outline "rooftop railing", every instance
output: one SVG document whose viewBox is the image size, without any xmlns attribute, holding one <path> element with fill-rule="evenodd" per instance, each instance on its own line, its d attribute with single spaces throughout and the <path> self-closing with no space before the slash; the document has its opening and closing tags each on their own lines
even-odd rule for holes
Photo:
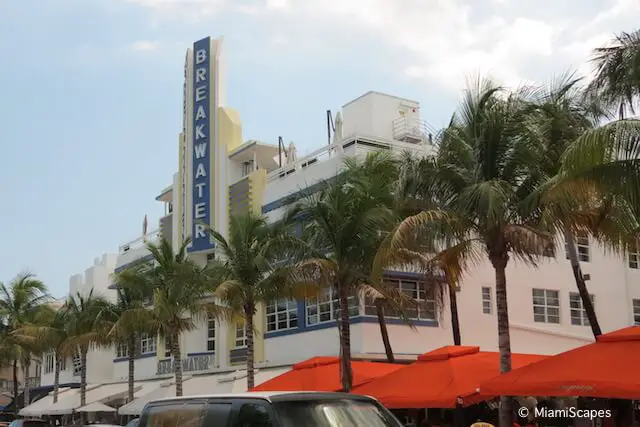
<svg viewBox="0 0 640 427">
<path fill-rule="evenodd" d="M 130 242 L 120 245 L 119 249 L 119 253 L 125 253 L 131 250 L 137 249 L 143 247 L 150 242 L 157 242 L 160 238 L 160 230 L 158 229 L 147 233 L 147 234 L 136 239 Z"/>
</svg>

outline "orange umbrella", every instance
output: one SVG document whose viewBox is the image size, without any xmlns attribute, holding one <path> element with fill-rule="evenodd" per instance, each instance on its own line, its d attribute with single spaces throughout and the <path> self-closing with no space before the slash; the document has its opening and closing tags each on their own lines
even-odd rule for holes
<svg viewBox="0 0 640 427">
<path fill-rule="evenodd" d="M 633 326 L 600 336 L 595 343 L 580 347 L 548 358 L 540 362 L 513 371 L 482 383 L 480 393 L 500 394 L 516 396 L 573 396 L 626 399 L 640 399 L 640 326 Z"/>
<path fill-rule="evenodd" d="M 476 394 L 480 383 L 499 374 L 499 352 L 481 352 L 477 346 L 446 346 L 419 356 L 418 361 L 386 376 L 354 389 L 354 393 L 373 396 L 388 408 L 398 409 L 403 408 L 455 408 L 458 399 Z M 548 356 L 520 354 L 512 354 L 512 366 L 519 367 L 541 360 Z M 474 403 L 478 400 L 474 398 L 472 402 L 463 402 L 467 404 Z"/>
<path fill-rule="evenodd" d="M 295 364 L 291 370 L 253 388 L 252 391 L 321 391 L 330 392 L 343 390 L 340 379 L 339 357 L 316 357 L 311 359 Z M 361 385 L 375 378 L 388 374 L 401 368 L 402 366 L 393 364 L 362 361 L 352 361 L 353 377 L 353 386 Z"/>
</svg>

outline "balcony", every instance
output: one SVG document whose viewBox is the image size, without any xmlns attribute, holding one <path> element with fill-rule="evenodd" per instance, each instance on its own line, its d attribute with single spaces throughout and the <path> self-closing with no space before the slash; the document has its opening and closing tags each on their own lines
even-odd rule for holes
<svg viewBox="0 0 640 427">
<path fill-rule="evenodd" d="M 123 254 L 133 250 L 145 247 L 146 244 L 151 242 L 152 243 L 159 241 L 161 235 L 159 229 L 157 229 L 142 236 L 130 242 L 120 245 L 119 250 L 119 254 Z"/>
<path fill-rule="evenodd" d="M 392 121 L 392 130 L 393 138 L 398 141 L 402 141 L 414 144 L 432 144 L 432 133 L 430 133 L 430 128 L 426 121 L 404 116 L 400 116 Z"/>
</svg>

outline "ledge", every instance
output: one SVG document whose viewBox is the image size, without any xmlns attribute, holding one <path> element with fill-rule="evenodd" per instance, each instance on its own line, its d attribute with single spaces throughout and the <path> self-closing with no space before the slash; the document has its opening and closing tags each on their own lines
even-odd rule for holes
<svg viewBox="0 0 640 427">
<path fill-rule="evenodd" d="M 134 360 L 144 359 L 158 356 L 156 352 L 152 352 L 154 353 L 147 353 L 135 358 Z M 127 357 L 122 357 L 113 359 L 113 363 L 117 363 L 124 362 L 129 360 L 129 359 L 128 355 Z"/>
<path fill-rule="evenodd" d="M 317 330 L 333 328 L 337 325 L 336 320 L 325 322 L 308 326 L 276 331 L 268 332 L 263 335 L 265 339 L 298 334 Z M 360 316 L 351 318 L 351 324 L 370 323 L 378 323 L 377 317 L 373 316 L 364 316 Z M 440 326 L 437 320 L 413 320 L 412 323 L 415 326 L 436 327 Z M 393 325 L 402 325 L 409 326 L 402 319 L 392 318 L 387 318 L 385 323 Z"/>
</svg>

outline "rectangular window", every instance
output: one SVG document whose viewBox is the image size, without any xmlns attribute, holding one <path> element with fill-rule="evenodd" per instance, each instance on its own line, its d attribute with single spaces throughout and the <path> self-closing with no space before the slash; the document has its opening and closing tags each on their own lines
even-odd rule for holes
<svg viewBox="0 0 640 427">
<path fill-rule="evenodd" d="M 62 371 L 66 371 L 67 367 L 67 358 L 65 357 L 61 357 L 60 362 L 59 360 L 60 366 L 60 370 Z"/>
<path fill-rule="evenodd" d="M 170 402 L 162 405 L 152 405 L 149 409 L 147 415 L 146 425 L 150 427 L 189 426 L 187 427 L 204 427 L 206 415 L 206 404 L 202 402 L 190 402 L 185 399 L 184 403 L 174 403 Z M 214 426 L 219 425 L 214 422 Z"/>
<path fill-rule="evenodd" d="M 140 338 L 140 355 L 144 355 L 156 353 L 157 347 L 157 336 L 150 336 L 146 334 L 142 334 Z"/>
<path fill-rule="evenodd" d="M 571 324 L 578 326 L 589 326 L 589 321 L 580 296 L 578 292 L 572 292 L 569 294 L 570 300 L 570 312 Z M 594 302 L 594 296 L 590 294 L 591 301 Z"/>
<path fill-rule="evenodd" d="M 483 314 L 492 314 L 493 312 L 492 293 L 492 288 L 490 287 L 482 287 L 482 310 Z"/>
<path fill-rule="evenodd" d="M 559 291 L 555 290 L 541 289 L 532 289 L 534 322 L 543 323 L 560 324 L 560 318 Z"/>
<path fill-rule="evenodd" d="M 128 357 L 128 349 L 127 345 L 123 343 L 120 343 L 116 345 L 116 358 L 123 358 Z"/>
<path fill-rule="evenodd" d="M 640 326 L 640 299 L 633 299 L 633 307 L 634 325 L 636 325 Z"/>
<path fill-rule="evenodd" d="M 81 363 L 81 357 L 79 352 L 75 352 L 72 359 L 73 367 L 73 375 L 78 377 L 81 373 L 82 364 Z"/>
<path fill-rule="evenodd" d="M 246 331 L 246 327 L 244 323 L 236 325 L 235 342 L 235 348 L 243 348 L 247 346 Z"/>
<path fill-rule="evenodd" d="M 640 253 L 638 249 L 638 245 L 635 243 L 628 248 L 628 264 L 629 268 L 636 269 L 638 269 L 640 265 Z"/>
<path fill-rule="evenodd" d="M 171 349 L 171 344 L 167 337 L 166 339 L 165 337 L 165 358 L 169 358 L 172 356 Z"/>
<path fill-rule="evenodd" d="M 306 309 L 307 325 L 312 325 L 336 320 L 339 316 L 340 309 L 339 299 L 336 294 L 330 287 L 322 290 L 316 298 L 307 298 Z M 349 313 L 350 317 L 359 316 L 359 310 L 358 299 L 352 295 L 348 300 Z"/>
<path fill-rule="evenodd" d="M 389 279 L 387 282 L 389 286 L 397 286 L 399 290 L 403 292 L 417 302 L 417 306 L 411 307 L 406 309 L 406 314 L 410 319 L 421 320 L 436 320 L 436 303 L 434 295 L 432 291 L 427 292 L 424 283 L 412 280 Z M 375 316 L 377 312 L 374 302 L 368 298 L 365 302 L 365 315 L 370 316 Z M 388 308 L 385 308 L 385 317 L 394 318 L 400 318 L 399 313 L 395 313 Z"/>
<path fill-rule="evenodd" d="M 217 320 L 209 318 L 207 324 L 207 351 L 215 351 L 216 329 L 216 321 Z"/>
<path fill-rule="evenodd" d="M 584 262 L 590 262 L 590 254 L 589 237 L 586 232 L 578 232 L 575 237 L 575 241 L 578 258 L 579 261 Z M 566 258 L 569 259 L 569 254 L 566 241 L 565 243 L 565 248 Z"/>
<path fill-rule="evenodd" d="M 55 356 L 53 352 L 45 354 L 44 367 L 44 373 L 47 374 L 54 372 L 55 362 Z"/>
<path fill-rule="evenodd" d="M 266 315 L 267 331 L 274 331 L 291 329 L 298 327 L 297 310 L 297 301 L 282 299 L 277 301 L 269 303 L 266 308 Z"/>
</svg>

